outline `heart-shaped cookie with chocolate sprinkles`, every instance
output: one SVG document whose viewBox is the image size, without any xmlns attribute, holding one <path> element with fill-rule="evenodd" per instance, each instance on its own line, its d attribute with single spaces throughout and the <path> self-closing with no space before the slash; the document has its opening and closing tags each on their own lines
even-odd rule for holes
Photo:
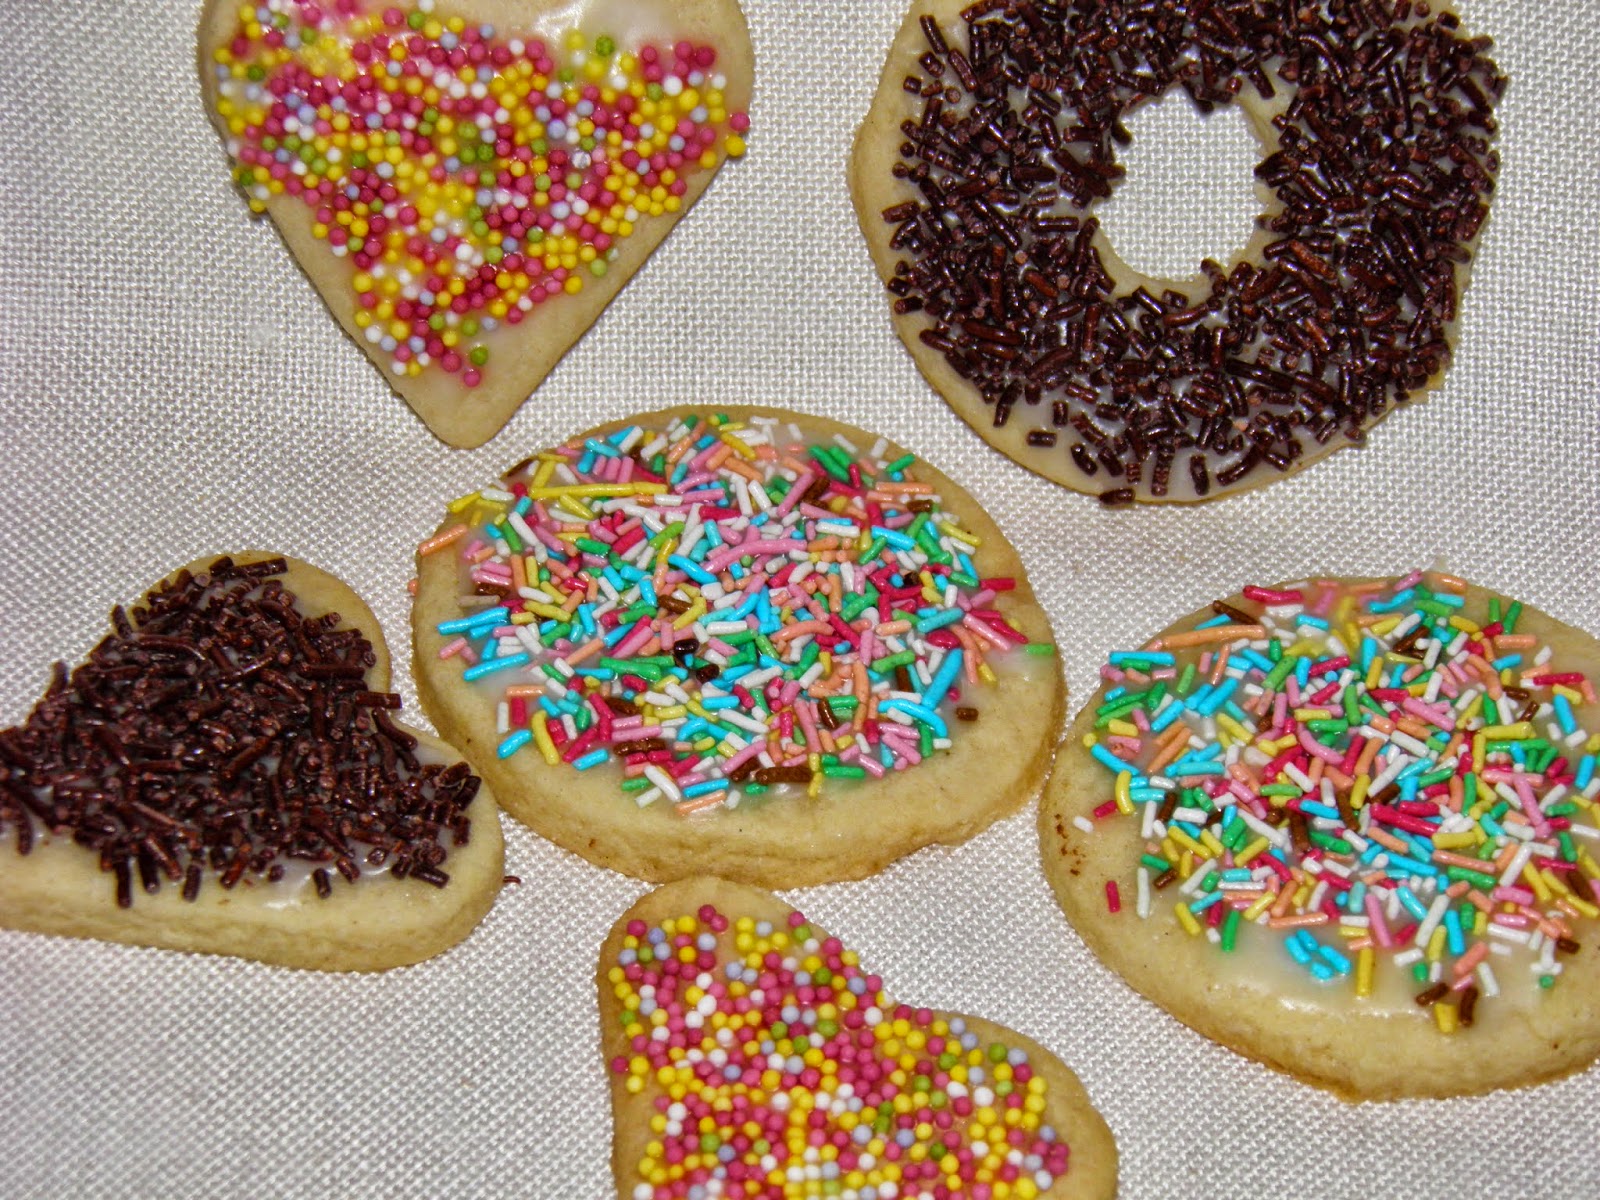
<svg viewBox="0 0 1600 1200">
<path fill-rule="evenodd" d="M 377 621 L 359 597 L 338 579 L 302 562 L 253 553 L 190 564 L 156 585 L 133 610 L 113 609 L 112 631 L 71 674 L 58 663 L 49 689 L 22 725 L 0 731 L 0 927 L 229 955 L 289 966 L 335 970 L 376 970 L 429 958 L 464 938 L 490 908 L 502 880 L 502 840 L 494 800 L 449 746 L 393 722 L 400 698 L 389 692 L 389 658 Z"/>
<path fill-rule="evenodd" d="M 207 0 L 199 25 L 199 66 L 205 102 L 252 212 L 268 214 L 333 315 L 434 433 L 449 444 L 472 448 L 490 439 L 601 313 L 709 184 L 725 158 L 742 156 L 754 64 L 749 34 L 737 0 L 468 0 L 435 6 L 434 0 L 266 0 L 256 5 Z"/>
<path fill-rule="evenodd" d="M 895 1003 L 839 940 L 769 893 L 707 877 L 670 884 L 644 897 L 614 926 L 601 951 L 598 973 L 602 1049 L 610 1076 L 615 1128 L 613 1163 L 618 1196 L 646 1200 L 697 1195 L 760 1198 L 806 1194 L 870 1200 L 893 1197 L 1111 1197 L 1116 1192 L 1117 1152 L 1110 1131 L 1072 1072 L 1054 1055 L 1026 1037 L 987 1021 Z"/>
</svg>

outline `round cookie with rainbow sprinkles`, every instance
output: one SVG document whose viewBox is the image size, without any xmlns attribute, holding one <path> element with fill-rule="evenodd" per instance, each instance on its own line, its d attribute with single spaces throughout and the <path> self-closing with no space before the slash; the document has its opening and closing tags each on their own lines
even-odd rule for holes
<svg viewBox="0 0 1600 1200">
<path fill-rule="evenodd" d="M 1391 580 L 1319 578 L 1272 587 L 1251 586 L 1168 627 L 1143 645 L 1110 653 L 1099 690 L 1076 719 L 1040 806 L 1043 869 L 1072 923 L 1108 965 L 1177 1018 L 1225 1045 L 1353 1100 L 1470 1094 L 1540 1082 L 1588 1066 L 1600 1051 L 1600 706 L 1595 697 L 1600 641 L 1534 609 L 1444 574 L 1416 572 Z"/>
<path fill-rule="evenodd" d="M 1116 1195 L 1117 1151 L 1110 1132 L 1073 1073 L 1056 1056 L 1026 1037 L 984 1020 L 898 1003 L 840 940 L 769 893 L 703 877 L 665 886 L 640 900 L 613 928 L 602 949 L 598 969 L 601 1045 L 609 1070 L 614 1121 L 613 1168 L 621 1200 L 722 1196 L 753 1200 L 806 1195 L 855 1200 L 1018 1200 L 1045 1196 L 1098 1200 Z"/>
<path fill-rule="evenodd" d="M 927 844 L 960 842 L 1032 799 L 1045 775 L 1061 719 L 1063 686 L 1046 617 L 1035 601 L 1016 553 L 980 505 L 950 479 L 883 438 L 827 420 L 770 408 L 651 412 L 578 435 L 452 503 L 436 533 L 421 546 L 413 628 L 418 692 L 430 717 L 492 784 L 507 810 L 546 837 L 596 863 L 657 882 L 706 873 L 773 888 L 862 877 Z"/>
<path fill-rule="evenodd" d="M 204 99 L 252 212 L 268 214 L 335 318 L 435 434 L 451 445 L 471 447 L 489 440 L 602 312 L 708 185 L 724 161 L 744 154 L 754 55 L 738 0 L 328 0 L 208 0 L 199 25 L 199 65 Z"/>
</svg>

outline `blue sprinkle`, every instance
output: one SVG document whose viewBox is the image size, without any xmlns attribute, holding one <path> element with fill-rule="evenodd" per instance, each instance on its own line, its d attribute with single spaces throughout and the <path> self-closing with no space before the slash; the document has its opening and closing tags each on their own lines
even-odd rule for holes
<svg viewBox="0 0 1600 1200">
<path fill-rule="evenodd" d="M 446 635 L 470 631 L 479 626 L 492 626 L 502 624 L 509 616 L 509 609 L 505 607 L 497 607 L 469 616 L 440 623 L 436 630 L 442 635 Z"/>
<path fill-rule="evenodd" d="M 901 712 L 918 722 L 929 727 L 937 737 L 946 737 L 948 732 L 947 726 L 941 717 L 929 707 L 900 699 L 892 699 L 881 702 L 880 709 L 888 709 Z"/>
<path fill-rule="evenodd" d="M 1447 937 L 1447 945 L 1451 954 L 1458 956 L 1464 954 L 1466 947 L 1459 916 L 1456 910 L 1452 908 L 1445 911 L 1444 921 Z"/>
<path fill-rule="evenodd" d="M 1175 655 L 1166 652 L 1116 651 L 1109 654 L 1109 661 L 1112 666 L 1119 667 L 1130 664 L 1137 666 L 1149 665 L 1160 666 L 1175 666 Z"/>
<path fill-rule="evenodd" d="M 727 779 L 712 779 L 687 786 L 682 789 L 685 798 L 690 799 L 715 792 L 727 790 L 729 785 Z"/>
<path fill-rule="evenodd" d="M 501 759 L 507 759 L 532 740 L 533 736 L 529 730 L 521 729 L 513 732 L 502 741 L 497 748 L 497 757 Z"/>
<path fill-rule="evenodd" d="M 463 678 L 469 682 L 496 672 L 525 665 L 530 661 L 530 655 L 524 651 L 480 663 L 463 671 Z"/>
<path fill-rule="evenodd" d="M 1090 754 L 1115 774 L 1130 772 L 1137 778 L 1142 778 L 1142 774 L 1134 764 L 1121 760 L 1102 745 L 1098 743 L 1090 748 Z"/>
</svg>

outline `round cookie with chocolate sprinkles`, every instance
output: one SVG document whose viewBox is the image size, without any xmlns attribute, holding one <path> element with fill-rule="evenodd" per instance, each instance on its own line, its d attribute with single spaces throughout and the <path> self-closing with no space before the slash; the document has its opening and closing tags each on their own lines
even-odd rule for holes
<svg viewBox="0 0 1600 1200">
<path fill-rule="evenodd" d="M 866 876 L 923 845 L 961 842 L 1033 798 L 1049 765 L 1065 694 L 1047 620 L 1032 593 L 1017 554 L 981 506 L 951 479 L 880 437 L 827 420 L 768 408 L 652 412 L 577 435 L 450 504 L 437 533 L 421 546 L 413 626 L 418 691 L 427 713 L 493 786 L 509 812 L 548 838 L 600 865 L 659 882 L 707 872 L 771 888 Z"/>
<path fill-rule="evenodd" d="M 50 688 L 24 722 L 0 734 L 0 927 L 242 957 L 279 965 L 330 970 L 377 970 L 430 958 L 465 938 L 491 906 L 502 881 L 502 839 L 493 798 L 448 745 L 395 723 L 401 699 L 389 691 L 389 658 L 377 620 L 343 582 L 301 561 L 253 552 L 192 563 L 158 584 L 132 610 L 113 609 L 111 631 L 70 674 L 58 663 Z"/>
<path fill-rule="evenodd" d="M 1277 479 L 1363 438 L 1376 421 L 1439 383 L 1455 346 L 1459 303 L 1497 175 L 1494 108 L 1506 85 L 1482 38 L 1469 38 L 1449 8 L 1419 0 L 1326 0 L 1310 5 L 1239 0 L 1178 4 L 1165 0 L 916 0 L 892 45 L 879 89 L 855 144 L 850 176 L 859 219 L 876 267 L 892 295 L 893 324 L 926 378 L 984 439 L 1032 471 L 1111 503 L 1214 498 Z M 1204 261 L 1190 280 L 1148 279 L 1117 258 L 1094 214 L 1124 172 L 1116 157 L 1135 109 L 1180 87 L 1203 112 L 1236 102 L 1264 147 L 1257 187 L 1269 201 L 1249 244 L 1233 264 Z"/>
<path fill-rule="evenodd" d="M 1472 1094 L 1544 1081 L 1587 1066 L 1600 1054 L 1600 757 L 1600 641 L 1541 613 L 1450 576 L 1418 572 L 1393 580 L 1321 578 L 1244 591 L 1173 624 L 1142 645 L 1109 653 L 1101 686 L 1076 719 L 1040 805 L 1043 868 L 1070 921 L 1107 965 L 1178 1019 L 1228 1047 L 1353 1100 Z"/>
</svg>

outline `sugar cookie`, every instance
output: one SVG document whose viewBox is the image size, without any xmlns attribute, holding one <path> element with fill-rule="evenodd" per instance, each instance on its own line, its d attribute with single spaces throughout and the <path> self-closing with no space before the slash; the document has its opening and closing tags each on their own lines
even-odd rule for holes
<svg viewBox="0 0 1600 1200">
<path fill-rule="evenodd" d="M 1444 575 L 1414 573 L 1398 580 L 1321 580 L 1246 590 L 1167 628 L 1141 647 L 1113 653 L 1060 755 L 1039 812 L 1045 872 L 1073 924 L 1110 967 L 1182 1021 L 1228 1046 L 1355 1100 L 1467 1094 L 1537 1082 L 1586 1066 L 1600 1051 L 1600 871 L 1595 859 L 1600 713 L 1593 690 L 1600 642 L 1545 615 Z"/>
<path fill-rule="evenodd" d="M 434 433 L 451 445 L 473 447 L 491 438 L 605 308 L 705 189 L 726 157 L 742 156 L 754 65 L 749 35 L 737 0 L 415 0 L 392 6 L 373 0 L 274 0 L 243 8 L 233 0 L 207 0 L 199 30 L 200 72 L 206 103 L 252 211 L 268 214 L 333 315 Z"/>
<path fill-rule="evenodd" d="M 817 418 L 755 408 L 654 412 L 577 436 L 458 501 L 421 549 L 413 628 L 419 695 L 432 720 L 492 784 L 508 811 L 545 836 L 599 864 L 657 882 L 707 872 L 775 888 L 862 876 L 925 844 L 960 842 L 1036 794 L 1060 723 L 1062 686 L 1046 618 L 1034 600 L 1017 555 L 979 505 L 952 481 L 877 436 Z"/>
<path fill-rule="evenodd" d="M 1032 471 L 1111 503 L 1212 498 L 1274 480 L 1362 437 L 1388 411 L 1438 383 L 1451 356 L 1461 293 L 1498 170 L 1493 109 L 1506 84 L 1480 39 L 1469 39 L 1443 4 L 1213 5 L 1175 8 L 1168 0 L 1067 0 L 1046 6 L 1020 1 L 916 0 L 892 45 L 877 95 L 857 138 L 850 174 L 859 218 L 878 271 L 893 295 L 894 326 L 926 378 L 984 439 Z M 1123 121 L 1142 104 L 1182 88 L 1202 111 L 1236 101 L 1264 147 L 1256 174 L 1266 209 L 1249 244 L 1227 268 L 1207 259 L 1187 281 L 1148 279 L 1115 255 L 1093 214 L 1121 176 L 1116 147 L 1131 140 Z"/>
<path fill-rule="evenodd" d="M 25 723 L 0 734 L 0 927 L 238 956 L 281 965 L 334 970 L 377 970 L 434 956 L 465 937 L 488 910 L 502 882 L 502 841 L 493 799 L 447 745 L 392 724 L 388 653 L 371 610 L 341 581 L 302 562 L 254 553 L 193 563 L 160 583 L 129 613 L 113 610 L 113 630 L 68 677 L 64 667 Z"/>
<path fill-rule="evenodd" d="M 850 1200 L 948 1196 L 1114 1197 L 1118 1154 L 1110 1132 L 1071 1070 L 1036 1042 L 988 1021 L 895 1003 L 849 948 L 771 894 L 717 880 L 693 878 L 644 896 L 614 927 L 602 949 L 598 974 L 602 1052 L 609 1067 L 615 1131 L 613 1161 L 618 1197 L 649 1200 L 688 1195 L 787 1197 L 800 1179 L 820 1183 L 819 1194 Z M 670 1097 L 663 1089 L 663 1072 L 674 1080 Z"/>
</svg>

